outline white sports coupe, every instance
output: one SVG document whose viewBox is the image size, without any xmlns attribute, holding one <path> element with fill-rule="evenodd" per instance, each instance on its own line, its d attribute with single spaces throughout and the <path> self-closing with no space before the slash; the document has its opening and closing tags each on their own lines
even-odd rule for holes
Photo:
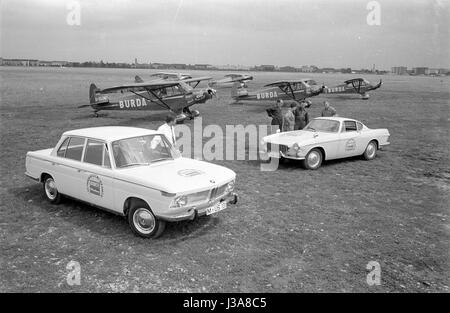
<svg viewBox="0 0 450 313">
<path fill-rule="evenodd" d="M 319 168 L 324 160 L 329 160 L 354 156 L 361 155 L 367 160 L 375 158 L 377 151 L 389 143 L 390 132 L 386 129 L 371 129 L 366 126 L 357 120 L 341 117 L 320 117 L 310 121 L 303 130 L 276 133 L 263 138 L 263 144 L 269 144 L 270 150 L 268 153 L 269 157 L 284 158 L 302 160 L 303 164 L 305 168 L 314 170 Z"/>
</svg>

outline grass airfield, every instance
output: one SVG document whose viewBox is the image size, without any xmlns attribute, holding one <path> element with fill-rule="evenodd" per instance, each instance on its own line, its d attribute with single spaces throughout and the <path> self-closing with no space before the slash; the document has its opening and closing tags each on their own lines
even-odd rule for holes
<svg viewBox="0 0 450 313">
<path fill-rule="evenodd" d="M 237 174 L 236 190 L 240 196 L 240 202 L 213 216 L 192 221 L 168 224 L 165 233 L 157 240 L 142 239 L 133 235 L 125 219 L 70 199 L 57 206 L 47 204 L 41 186 L 24 176 L 26 151 L 53 147 L 65 130 L 104 125 L 116 125 L 157 128 L 166 113 L 130 112 L 109 112 L 93 119 L 91 109 L 77 109 L 78 105 L 87 104 L 89 83 L 95 82 L 100 88 L 131 81 L 136 73 L 145 79 L 151 71 L 125 69 L 31 68 L 1 67 L 0 128 L 1 132 L 0 219 L 1 246 L 0 292 L 450 292 L 450 198 L 449 115 L 450 83 L 449 77 L 364 76 L 373 83 L 383 78 L 383 86 L 366 101 L 354 96 L 318 96 L 311 99 L 310 117 L 319 116 L 325 99 L 343 116 L 358 119 L 371 128 L 389 128 L 391 145 L 379 152 L 377 158 L 370 162 L 355 158 L 325 162 L 318 171 L 306 171 L 296 162 L 282 163 L 276 172 L 261 172 L 259 160 L 212 161 L 233 169 Z M 270 124 L 265 109 L 272 104 L 230 105 L 230 89 L 219 89 L 217 98 L 196 107 L 201 113 L 203 125 L 216 124 L 225 129 L 225 125 Z M 249 84 L 249 90 L 255 90 L 272 81 L 309 77 L 330 87 L 357 75 L 345 74 L 258 73 Z M 65 280 L 70 271 L 65 267 L 73 259 L 81 264 L 81 286 L 69 286 Z M 381 265 L 381 286 L 368 286 L 366 264 L 375 260 Z M 191 71 L 192 76 L 223 76 L 225 72 Z"/>
</svg>

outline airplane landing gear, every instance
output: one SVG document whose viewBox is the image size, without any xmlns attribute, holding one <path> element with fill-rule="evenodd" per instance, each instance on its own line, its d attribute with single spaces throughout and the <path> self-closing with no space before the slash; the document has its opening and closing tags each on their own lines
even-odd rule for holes
<svg viewBox="0 0 450 313">
<path fill-rule="evenodd" d="M 182 113 L 178 115 L 177 115 L 175 119 L 175 121 L 177 124 L 181 124 L 189 117 L 186 114 Z"/>
<path fill-rule="evenodd" d="M 200 112 L 197 110 L 192 110 L 192 111 L 187 107 L 183 109 L 183 114 L 186 115 L 187 118 L 191 119 L 191 120 L 200 115 Z"/>
</svg>

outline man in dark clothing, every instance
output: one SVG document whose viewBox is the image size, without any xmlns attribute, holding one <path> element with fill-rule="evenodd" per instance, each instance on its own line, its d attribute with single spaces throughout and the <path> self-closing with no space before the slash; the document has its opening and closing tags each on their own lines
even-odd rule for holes
<svg viewBox="0 0 450 313">
<path fill-rule="evenodd" d="M 272 118 L 271 125 L 276 125 L 278 126 L 280 131 L 282 130 L 283 124 L 283 118 L 282 114 L 281 109 L 283 103 L 282 100 L 277 100 L 276 105 L 277 106 L 267 109 L 266 111 L 268 115 L 268 116 Z"/>
<path fill-rule="evenodd" d="M 300 130 L 304 128 L 309 122 L 309 115 L 305 108 L 305 104 L 306 103 L 302 102 L 298 104 L 294 114 L 295 116 L 295 123 L 294 130 Z"/>
</svg>

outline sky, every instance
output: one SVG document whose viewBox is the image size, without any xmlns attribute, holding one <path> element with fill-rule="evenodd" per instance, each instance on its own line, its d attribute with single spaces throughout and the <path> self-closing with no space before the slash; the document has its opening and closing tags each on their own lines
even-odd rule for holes
<svg viewBox="0 0 450 313">
<path fill-rule="evenodd" d="M 393 66 L 450 68 L 450 0 L 265 0 L 37 0 L 0 0 L 0 55 L 4 58 L 28 58 L 46 60 L 122 62 L 132 63 L 136 57 L 141 64 L 150 62 L 223 65 L 229 64 L 250 66 L 264 64 L 300 66 L 305 65 L 315 65 L 321 67 L 350 67 L 354 69 L 366 68 L 389 69 Z"/>
</svg>

